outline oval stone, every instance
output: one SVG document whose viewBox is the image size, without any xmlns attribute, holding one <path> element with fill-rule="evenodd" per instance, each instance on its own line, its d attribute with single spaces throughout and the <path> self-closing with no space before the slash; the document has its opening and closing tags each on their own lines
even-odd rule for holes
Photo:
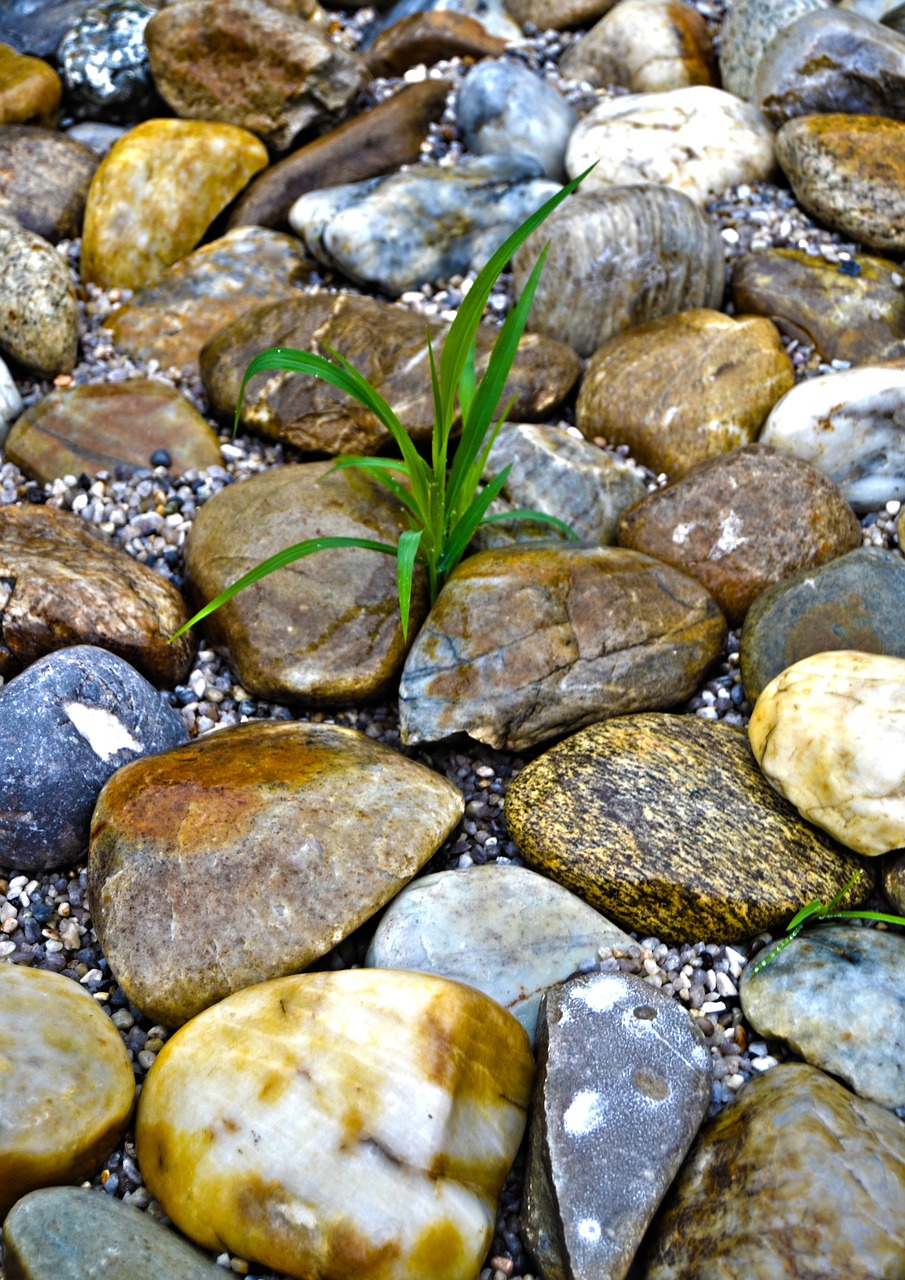
<svg viewBox="0 0 905 1280">
<path fill-rule="evenodd" d="M 248 722 L 120 769 L 105 786 L 94 812 L 89 860 L 89 890 L 95 928 L 113 972 L 133 1003 L 164 1026 L 179 1025 L 219 999 L 252 984 L 305 968 L 381 909 L 434 853 L 462 816 L 463 800 L 458 790 L 439 775 L 355 731 L 325 724 Z"/>
<path fill-rule="evenodd" d="M 75 981 L 43 970 L 0 963 L 0 1223 L 15 1202 L 36 1188 L 75 1182 L 93 1175 L 122 1135 L 133 1109 L 135 1082 L 129 1056 L 116 1028 L 97 1002 Z"/>
<path fill-rule="evenodd" d="M 705 21 L 699 12 L 684 0 L 622 0 L 569 49 L 560 61 L 560 73 L 571 79 L 585 81 L 595 86 L 623 85 L 635 93 L 662 92 L 697 84 L 712 85 L 715 81 L 715 62 L 712 45 Z"/>
<path fill-rule="evenodd" d="M 722 648 L 726 622 L 708 594 L 689 578 L 648 557 L 614 548 L 525 543 L 469 556 L 453 573 L 434 605 L 406 660 L 399 688 L 400 731 L 406 744 L 439 739 L 460 731 L 495 748 L 520 750 L 608 716 L 644 709 L 675 706 L 689 697 Z"/>
<path fill-rule="evenodd" d="M 450 9 L 418 10 L 383 28 L 367 49 L 365 57 L 372 76 L 388 77 L 397 76 L 422 63 L 432 67 L 437 61 L 457 58 L 479 60 L 485 57 L 495 57 L 505 51 L 507 41 L 490 34 L 477 17 Z M 436 85 L 438 81 L 428 80 L 415 83 Z"/>
<path fill-rule="evenodd" d="M 777 926 L 814 898 L 831 899 L 864 864 L 807 824 L 770 788 L 757 767 L 742 733 L 695 717 L 647 714 L 623 717 L 582 730 L 529 763 L 514 780 L 506 799 L 506 819 L 515 842 L 528 863 L 567 887 L 627 929 L 679 943 L 703 937 L 716 941 L 734 941 Z M 874 877 L 866 869 L 846 902 L 863 901 Z"/>
<path fill-rule="evenodd" d="M 747 728 L 752 749 L 769 783 L 796 807 L 803 816 L 858 853 L 873 856 L 905 846 L 905 658 L 843 650 L 817 654 L 801 660 L 775 678 L 761 693 Z"/>
<path fill-rule="evenodd" d="M 0 124 L 32 123 L 41 126 L 53 126 L 57 119 L 62 93 L 62 83 L 56 71 L 46 62 L 41 59 L 21 54 L 11 45 L 0 42 Z"/>
<path fill-rule="evenodd" d="M 727 11 L 720 30 L 720 50 L 719 61 L 722 85 L 724 89 L 747 101 L 754 102 L 754 77 L 763 54 L 777 34 L 804 13 L 826 7 L 831 0 L 735 0 Z"/>
<path fill-rule="evenodd" d="M 76 362 L 79 324 L 77 298 L 66 263 L 49 242 L 23 227 L 13 218 L 0 214 L 0 257 L 4 263 L 0 279 L 0 350 L 40 377 L 49 378 L 72 371 Z"/>
<path fill-rule="evenodd" d="M 354 1275 L 361 1280 L 402 1280 L 429 1275 L 434 1280 L 473 1280 L 493 1236 L 496 1200 L 523 1133 L 533 1068 L 526 1032 L 513 1017 L 473 988 L 430 975 L 371 969 L 304 975 L 261 984 L 207 1010 L 165 1044 L 144 1084 L 136 1126 L 137 1155 L 147 1186 L 177 1227 L 206 1248 L 230 1251 L 301 1280 L 325 1280 Z"/>
<path fill-rule="evenodd" d="M 89 186 L 98 164 L 98 157 L 89 147 L 63 134 L 34 126 L 7 125 L 0 127 L 0 170 L 3 174 L 3 185 L 0 191 L 0 212 L 14 217 L 22 226 L 53 243 L 64 238 L 73 238 L 79 235 Z"/>
<path fill-rule="evenodd" d="M 568 138 L 578 119 L 574 110 L 555 88 L 518 61 L 499 59 L 481 62 L 470 70 L 462 82 L 457 100 L 456 111 L 457 123 L 467 149 L 478 154 L 528 155 L 537 160 L 548 177 L 556 181 L 564 180 L 563 162 Z"/>
</svg>

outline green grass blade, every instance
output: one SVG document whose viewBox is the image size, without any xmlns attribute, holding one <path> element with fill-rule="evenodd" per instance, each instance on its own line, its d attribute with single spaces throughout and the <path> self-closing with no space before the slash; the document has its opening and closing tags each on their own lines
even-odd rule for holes
<svg viewBox="0 0 905 1280">
<path fill-rule="evenodd" d="M 325 475 L 347 469 L 358 469 L 370 474 L 372 478 L 390 490 L 416 521 L 420 522 L 422 514 L 410 491 L 393 478 L 392 471 L 408 475 L 407 465 L 397 460 L 346 455 L 336 462 Z"/>
<path fill-rule="evenodd" d="M 581 541 L 579 535 L 564 521 L 554 516 L 532 509 L 519 508 L 505 512 L 486 516 L 481 520 L 481 525 L 516 519 L 527 519 L 550 525 L 556 528 L 573 541 Z"/>
<path fill-rule="evenodd" d="M 403 637 L 407 639 L 414 568 L 421 538 L 421 531 L 406 531 L 400 536 L 397 553 L 397 581 Z"/>
<path fill-rule="evenodd" d="M 890 914 L 866 910 L 837 911 L 827 915 L 824 919 L 867 919 L 905 926 L 905 918 Z"/>
<path fill-rule="evenodd" d="M 470 415 L 476 391 L 477 384 L 475 366 L 475 344 L 473 340 L 469 348 L 467 357 L 460 376 L 458 386 L 458 396 L 462 419 L 464 425 Z"/>
<path fill-rule="evenodd" d="M 455 568 L 464 553 L 476 530 L 484 519 L 488 508 L 501 491 L 509 473 L 510 467 L 506 466 L 486 487 L 475 499 L 451 531 L 440 561 L 440 572 L 444 578 Z"/>
</svg>

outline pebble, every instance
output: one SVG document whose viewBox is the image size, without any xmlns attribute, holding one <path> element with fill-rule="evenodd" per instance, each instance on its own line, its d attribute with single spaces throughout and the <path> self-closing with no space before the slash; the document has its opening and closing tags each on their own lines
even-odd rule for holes
<svg viewBox="0 0 905 1280">
<path fill-rule="evenodd" d="M 574 110 L 555 89 L 518 62 L 500 59 L 478 63 L 465 77 L 458 92 L 456 112 L 463 143 L 476 154 L 528 155 L 537 160 L 548 178 L 561 182 L 565 180 L 564 157 L 568 140 L 578 118 Z"/>
</svg>

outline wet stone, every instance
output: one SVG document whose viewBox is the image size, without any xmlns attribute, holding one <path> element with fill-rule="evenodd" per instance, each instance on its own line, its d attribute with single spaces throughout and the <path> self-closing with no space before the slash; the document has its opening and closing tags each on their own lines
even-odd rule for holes
<svg viewBox="0 0 905 1280">
<path fill-rule="evenodd" d="M 65 262 L 48 241 L 21 226 L 14 218 L 0 214 L 0 255 L 3 261 L 3 272 L 0 278 L 0 351 L 43 378 L 70 372 L 75 366 L 78 337 L 78 309 L 75 291 Z"/>
<path fill-rule="evenodd" d="M 500 59 L 481 63 L 471 69 L 463 80 L 457 100 L 457 123 L 465 145 L 469 150 L 479 154 L 529 155 L 538 161 L 547 177 L 555 181 L 564 181 L 564 158 L 568 138 L 578 119 L 576 113 L 559 92 L 519 62 Z"/>
<path fill-rule="evenodd" d="M 4 433 L 8 424 L 14 421 L 23 410 L 23 402 L 16 383 L 5 362 L 0 358 L 0 433 Z"/>
<path fill-rule="evenodd" d="M 509 0 L 397 0 L 378 20 L 365 43 L 366 48 L 383 31 L 413 14 L 430 13 L 440 10 L 465 15 L 479 22 L 488 35 L 511 42 L 521 40 L 522 32 L 517 23 L 521 18 L 514 21 Z"/>
<path fill-rule="evenodd" d="M 21 53 L 33 55 L 42 58 L 53 58 L 63 37 L 82 12 L 91 6 L 93 0 L 7 0 L 3 13 L 3 38 Z"/>
<path fill-rule="evenodd" d="M 885 859 L 882 871 L 882 878 L 883 888 L 896 913 L 905 914 L 905 851 L 893 854 Z"/>
<path fill-rule="evenodd" d="M 585 25 L 600 17 L 612 8 L 613 0 L 507 0 L 507 9 L 519 23 L 530 23 L 541 30 L 550 29 L 566 29 Z"/>
<path fill-rule="evenodd" d="M 622 85 L 636 93 L 662 92 L 698 84 L 713 85 L 717 75 L 711 40 L 703 16 L 685 0 L 621 0 L 595 26 L 578 40 L 560 61 L 560 71 L 564 76 L 597 86 Z"/>
<path fill-rule="evenodd" d="M 69 109 L 81 117 L 100 116 L 108 121 L 131 121 L 152 110 L 160 101 L 155 94 L 144 36 L 145 27 L 157 8 L 157 4 L 146 4 L 139 0 L 101 0 L 82 13 L 61 42 L 57 52 Z"/>
<path fill-rule="evenodd" d="M 0 42 L 0 125 L 31 123 L 52 128 L 56 121 L 62 94 L 62 85 L 57 73 L 46 61 L 21 54 L 11 45 Z"/>
<path fill-rule="evenodd" d="M 411 13 L 383 29 L 366 51 L 365 56 L 369 69 L 374 76 L 400 75 L 410 68 L 422 63 L 430 67 L 441 59 L 497 57 L 506 48 L 506 41 L 489 33 L 477 17 L 450 9 Z"/>
<path fill-rule="evenodd" d="M 33 125 L 0 125 L 0 168 L 3 178 L 0 194 L 0 212 L 14 218 L 24 227 L 52 243 L 79 235 L 89 186 L 99 160 L 88 147 L 65 135 Z"/>
<path fill-rule="evenodd" d="M 755 102 L 754 79 L 759 65 L 768 47 L 781 32 L 803 14 L 828 7 L 830 0 L 735 0 L 727 11 L 721 30 L 719 63 L 723 88 L 749 102 Z"/>
</svg>

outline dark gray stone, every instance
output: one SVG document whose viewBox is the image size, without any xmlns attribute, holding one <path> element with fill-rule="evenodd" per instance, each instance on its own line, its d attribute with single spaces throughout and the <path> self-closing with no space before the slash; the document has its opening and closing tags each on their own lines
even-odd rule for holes
<svg viewBox="0 0 905 1280">
<path fill-rule="evenodd" d="M 114 121 L 137 119 L 150 108 L 156 97 L 143 30 L 157 7 L 138 0 L 100 0 L 80 16 L 61 41 L 57 55 L 70 109 L 83 117 L 101 113 L 104 119 Z"/>
<path fill-rule="evenodd" d="M 479 63 L 464 78 L 457 101 L 457 122 L 467 149 L 479 154 L 530 155 L 541 164 L 547 176 L 556 181 L 565 181 L 564 158 L 568 138 L 578 119 L 577 114 L 559 92 L 519 62 L 501 59 Z"/>
</svg>

